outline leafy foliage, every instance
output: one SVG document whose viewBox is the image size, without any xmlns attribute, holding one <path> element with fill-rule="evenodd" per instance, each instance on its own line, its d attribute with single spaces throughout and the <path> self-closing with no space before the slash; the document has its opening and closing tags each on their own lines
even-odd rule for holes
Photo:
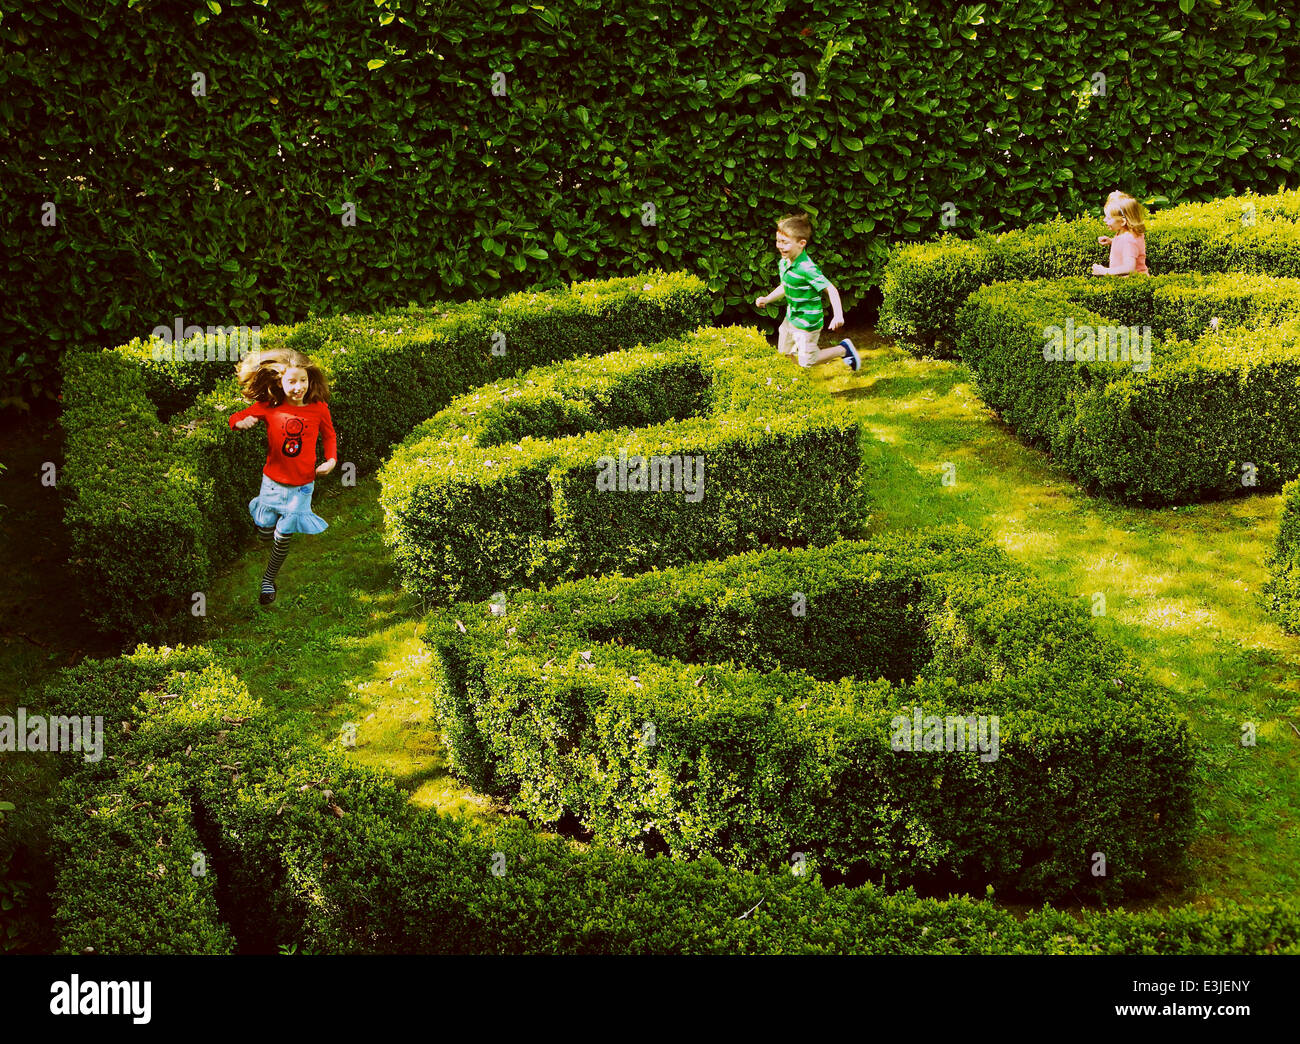
<svg viewBox="0 0 1300 1044">
<path fill-rule="evenodd" d="M 1072 221 L 1057 220 L 971 241 L 947 233 L 934 243 L 897 245 L 884 272 L 880 330 L 913 350 L 940 356 L 953 356 L 963 331 L 956 318 L 963 304 L 980 287 L 998 281 L 1053 279 L 1087 275 L 1093 264 L 1105 262 L 1108 249 L 1096 241 L 1107 229 L 1099 218 L 1082 218 Z M 1247 195 L 1194 204 L 1186 204 L 1152 215 L 1146 231 L 1147 264 L 1153 274 L 1238 272 L 1300 278 L 1300 189 L 1265 196 Z"/>
<path fill-rule="evenodd" d="M 406 588 L 426 598 L 482 599 L 497 590 L 613 571 L 637 572 L 764 546 L 828 543 L 843 532 L 864 531 L 867 519 L 858 426 L 802 373 L 773 372 L 771 349 L 754 330 L 707 328 L 674 342 L 541 368 L 464 395 L 411 434 L 380 472 L 387 542 Z M 639 459 L 648 472 L 648 491 L 600 488 L 601 472 L 619 482 L 612 465 Z"/>
<path fill-rule="evenodd" d="M 993 886 L 1040 898 L 1121 894 L 1176 867 L 1191 826 L 1192 755 L 1186 719 L 1124 652 L 1096 635 L 1082 605 L 1067 603 L 1012 567 L 995 548 L 960 532 L 749 555 L 626 578 L 608 577 L 518 593 L 498 615 L 484 604 L 451 606 L 432 617 L 425 639 L 438 651 L 438 702 L 457 766 L 541 823 L 577 816 L 601 841 L 649 854 L 662 849 L 690 859 L 708 853 L 733 866 L 776 868 L 797 852 L 837 872 L 866 869 L 895 887 L 941 871 L 969 887 Z M 982 764 L 964 736 L 958 748 L 899 751 L 891 745 L 898 714 L 910 723 L 917 717 L 998 716 L 1000 749 Z M 1095 850 L 1107 854 L 1107 875 L 1092 876 L 1089 860 Z"/>
<path fill-rule="evenodd" d="M 250 530 L 247 503 L 256 495 L 266 451 L 264 433 L 230 431 L 226 417 L 243 406 L 230 361 L 155 363 L 149 345 L 138 339 L 112 350 L 74 352 L 67 362 L 62 422 L 67 436 L 66 464 L 60 481 L 69 491 L 64 515 L 73 539 L 72 563 L 82 609 L 98 628 L 137 637 L 192 637 L 197 623 L 190 611 L 194 593 L 204 591 L 214 569 L 231 559 Z M 369 472 L 416 424 L 469 388 L 544 363 L 622 348 L 695 329 L 706 315 L 708 294 L 700 280 L 686 274 L 653 272 L 638 277 L 577 284 L 564 290 L 440 308 L 407 308 L 370 316 L 342 316 L 262 331 L 261 349 L 292 346 L 319 361 L 331 384 L 331 411 L 339 438 L 340 476 Z"/>
<path fill-rule="evenodd" d="M 0 3 L 0 131 L 11 146 L 0 198 L 11 232 L 4 258 L 5 311 L 0 317 L 0 400 L 17 404 L 57 394 L 57 364 L 71 345 L 120 343 L 179 315 L 194 323 L 282 324 L 436 296 L 459 301 L 666 266 L 700 273 L 724 322 L 750 316 L 755 285 L 771 284 L 771 227 L 782 213 L 805 207 L 817 218 L 817 258 L 851 304 L 879 281 L 892 242 L 925 239 L 939 230 L 945 202 L 957 206 L 960 229 L 993 231 L 1092 210 L 1111 187 L 1183 200 L 1274 186 L 1294 169 L 1294 128 L 1280 115 L 1296 105 L 1299 62 L 1285 13 L 1248 4 L 1159 4 L 1126 11 L 1121 22 L 1091 2 L 952 5 L 936 0 L 891 0 L 866 6 L 769 0 L 614 9 L 601 0 L 552 5 L 493 2 L 281 5 L 252 0 L 170 5 L 114 0 L 90 8 L 74 0 L 38 4 Z M 57 225 L 41 223 L 54 204 Z"/>
<path fill-rule="evenodd" d="M 389 776 L 352 766 L 337 749 L 322 749 L 281 732 L 238 680 L 216 665 L 170 675 L 137 705 L 135 728 L 113 743 L 106 774 L 73 776 L 65 792 L 85 814 L 70 817 L 60 835 L 59 915 L 64 951 L 93 946 L 98 953 L 227 952 L 421 953 L 1300 953 L 1300 904 L 1287 898 L 1255 907 L 1180 908 L 1167 913 L 1090 912 L 1078 919 L 1047 907 L 1021 917 L 969 898 L 920 899 L 907 890 L 891 895 L 876 887 L 825 887 L 816 874 L 736 870 L 708 856 L 689 862 L 634 857 L 596 845 L 581 853 L 559 838 L 543 838 L 516 823 L 489 830 L 413 807 Z M 207 876 L 194 877 L 181 857 L 190 846 L 209 855 Z"/>
<path fill-rule="evenodd" d="M 1055 460 L 1090 488 L 1124 501 L 1158 505 L 1276 489 L 1300 471 L 1300 279 L 1229 274 L 1152 276 L 1133 279 L 1068 279 L 996 284 L 973 293 L 957 317 L 962 357 L 972 368 L 981 397 L 1028 441 L 1048 449 Z M 1046 359 L 1045 352 L 1053 329 L 1091 346 L 1095 360 Z M 1150 335 L 1150 358 L 1135 362 L 1133 352 L 1143 326 Z M 1103 344 L 1100 331 L 1122 329 L 1127 341 Z"/>
<path fill-rule="evenodd" d="M 1265 562 L 1270 575 L 1259 595 L 1259 601 L 1287 633 L 1300 635 L 1300 478 L 1287 483 L 1282 492 L 1282 512 L 1278 535 L 1274 550 Z"/>
</svg>

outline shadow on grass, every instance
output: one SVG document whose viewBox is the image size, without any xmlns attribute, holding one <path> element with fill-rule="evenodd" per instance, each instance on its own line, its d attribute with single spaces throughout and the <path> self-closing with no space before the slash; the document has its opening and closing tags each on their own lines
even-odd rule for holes
<svg viewBox="0 0 1300 1044">
<path fill-rule="evenodd" d="M 405 773 L 394 775 L 395 782 L 402 789 L 408 792 L 414 792 L 424 784 L 430 782 L 440 782 L 448 776 L 448 770 L 444 759 L 433 756 L 426 767 Z"/>
<path fill-rule="evenodd" d="M 923 397 L 928 393 L 932 396 L 947 395 L 956 384 L 968 379 L 968 375 L 951 364 L 947 364 L 950 368 L 947 372 L 939 371 L 898 376 L 886 376 L 860 377 L 850 386 L 831 390 L 832 397 L 839 401 L 848 402 L 882 398 L 897 399 L 914 396 Z"/>
<path fill-rule="evenodd" d="M 962 363 L 914 358 L 863 331 L 851 333 L 865 355 L 862 372 L 819 366 L 812 379 L 855 412 L 866 430 L 864 467 L 873 500 L 872 531 L 921 530 L 956 521 L 987 533 L 1014 558 L 1066 595 L 1103 608 L 1096 625 L 1145 663 L 1153 679 L 1169 687 L 1190 721 L 1198 752 L 1198 821 L 1189 880 L 1168 882 L 1160 906 L 1187 900 L 1253 899 L 1300 892 L 1300 741 L 1290 724 L 1300 725 L 1300 640 L 1282 635 L 1253 600 L 1264 579 L 1263 561 L 1276 536 L 1280 496 L 1262 494 L 1177 509 L 1130 508 L 1086 495 L 1040 451 L 1026 446 L 981 403 Z M 256 696 L 329 742 L 346 722 L 356 724 L 358 746 L 349 756 L 392 774 L 417 804 L 479 816 L 500 815 L 500 807 L 450 776 L 430 706 L 429 651 L 417 637 L 424 606 L 400 589 L 383 545 L 378 482 L 368 477 L 349 490 L 327 482 L 315 504 L 332 527 L 320 536 L 296 538 L 280 577 L 280 597 L 271 608 L 257 606 L 257 588 L 269 549 L 250 535 L 244 556 L 213 583 L 205 642 L 228 661 Z M 50 597 L 42 548 L 17 542 L 5 548 L 25 595 L 6 604 L 19 620 L 30 609 L 49 648 L 15 637 L 5 649 L 7 679 L 30 688 L 80 652 L 81 636 Z M 48 503 L 38 511 L 3 496 L 20 526 L 61 517 Z M 52 458 L 48 446 L 34 445 L 24 468 Z M 1241 745 L 1245 725 L 1255 727 L 1256 746 Z"/>
</svg>

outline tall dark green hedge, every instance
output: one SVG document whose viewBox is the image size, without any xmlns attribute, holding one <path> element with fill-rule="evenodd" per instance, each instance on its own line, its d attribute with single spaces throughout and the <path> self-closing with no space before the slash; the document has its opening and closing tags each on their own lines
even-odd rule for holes
<svg viewBox="0 0 1300 1044">
<path fill-rule="evenodd" d="M 877 280 L 892 241 L 930 238 L 951 202 L 958 230 L 1001 229 L 1096 209 L 1112 187 L 1178 201 L 1274 187 L 1294 169 L 1297 135 L 1285 116 L 1300 102 L 1300 40 L 1286 3 L 1193 0 L 1121 7 L 1081 0 L 954 5 L 944 1 L 739 0 L 617 6 L 598 0 L 548 4 L 382 0 L 272 4 L 265 0 L 0 0 L 0 135 L 7 145 L 0 194 L 6 248 L 0 256 L 0 400 L 17 402 L 57 393 L 54 365 L 70 343 L 119 344 L 179 315 L 198 324 L 294 323 L 316 313 L 356 312 L 436 298 L 461 300 L 660 266 L 699 272 L 727 320 L 751 316 L 756 288 L 774 284 L 773 219 L 797 206 L 817 217 L 813 254 L 852 305 Z M 56 205 L 57 226 L 42 225 L 45 203 Z M 356 203 L 355 226 L 343 225 L 345 203 Z"/>
</svg>

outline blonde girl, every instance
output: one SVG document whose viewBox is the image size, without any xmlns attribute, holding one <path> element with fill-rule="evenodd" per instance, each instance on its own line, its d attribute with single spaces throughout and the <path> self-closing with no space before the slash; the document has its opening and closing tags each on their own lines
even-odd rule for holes
<svg viewBox="0 0 1300 1044">
<path fill-rule="evenodd" d="M 1134 197 L 1116 190 L 1109 195 L 1104 208 L 1104 221 L 1113 233 L 1113 237 L 1101 236 L 1098 240 L 1099 245 L 1110 245 L 1111 249 L 1108 266 L 1093 265 L 1092 275 L 1111 275 L 1150 274 L 1146 264 L 1145 233 L 1146 228 L 1145 217 L 1142 207 Z"/>
</svg>

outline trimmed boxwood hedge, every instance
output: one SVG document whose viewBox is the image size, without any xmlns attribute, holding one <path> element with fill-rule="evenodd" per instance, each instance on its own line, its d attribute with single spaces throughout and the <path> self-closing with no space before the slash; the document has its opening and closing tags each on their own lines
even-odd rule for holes
<svg viewBox="0 0 1300 1044">
<path fill-rule="evenodd" d="M 972 369 L 980 396 L 1027 442 L 1048 450 L 1054 460 L 1087 488 L 1126 502 L 1161 505 L 1278 488 L 1300 470 L 1300 280 L 1236 274 L 1161 276 L 1128 280 L 1074 279 L 991 285 L 972 294 L 959 315 L 961 355 Z M 1049 361 L 1044 358 L 1045 334 L 1052 326 L 1064 331 L 1070 322 L 1075 327 L 1152 327 L 1150 369 L 1130 361 Z"/>
<path fill-rule="evenodd" d="M 1282 493 L 1282 508 L 1279 531 L 1274 550 L 1266 560 L 1269 575 L 1259 595 L 1261 603 L 1287 633 L 1300 635 L 1300 480 L 1293 480 L 1284 487 Z"/>
<path fill-rule="evenodd" d="M 212 653 L 204 646 L 152 647 L 140 644 L 132 654 L 108 660 L 88 659 L 77 665 L 63 670 L 45 688 L 46 701 L 67 715 L 104 717 L 107 736 L 105 752 L 111 754 L 111 740 L 123 733 L 123 723 L 131 724 L 138 715 L 140 694 L 146 691 L 162 691 L 165 680 L 178 673 L 201 671 L 217 664 Z M 74 760 L 80 771 L 93 771 L 105 762 L 84 763 Z"/>
<path fill-rule="evenodd" d="M 477 600 L 497 591 L 564 578 L 620 571 L 637 572 L 759 547 L 828 543 L 844 532 L 863 532 L 866 524 L 859 423 L 802 374 L 774 367 L 771 348 L 752 328 L 701 329 L 683 340 L 537 369 L 462 396 L 413 432 L 380 471 L 386 539 L 405 587 L 425 598 Z M 599 488 L 603 461 L 627 459 L 703 459 L 702 497 L 686 491 L 631 492 Z"/>
<path fill-rule="evenodd" d="M 235 940 L 217 912 L 212 874 L 194 874 L 196 852 L 209 864 L 211 853 L 197 836 L 189 792 L 182 766 L 164 761 L 131 764 L 122 752 L 141 710 L 141 692 L 169 695 L 165 682 L 185 672 L 200 672 L 216 665 L 211 652 L 203 647 L 155 649 L 140 645 L 132 655 L 109 660 L 88 660 L 62 671 L 45 689 L 45 704 L 61 714 L 104 718 L 104 758 L 97 762 L 51 753 L 65 777 L 55 800 L 61 814 L 54 818 L 53 853 L 58 865 L 55 918 L 59 926 L 63 952 L 231 953 Z"/>
<path fill-rule="evenodd" d="M 1099 216 L 1068 221 L 1056 220 L 997 235 L 964 241 L 949 233 L 932 243 L 899 245 L 892 253 L 882 278 L 883 299 L 877 328 L 910 350 L 943 357 L 962 356 L 959 344 L 964 329 L 956 315 L 969 296 L 982 286 L 999 281 L 1064 278 L 1089 275 L 1093 264 L 1106 262 L 1108 248 L 1096 242 L 1107 230 Z M 1205 203 L 1189 203 L 1151 215 L 1146 232 L 1147 264 L 1153 274 L 1244 272 L 1300 278 L 1300 188 L 1266 196 L 1248 194 Z"/>
<path fill-rule="evenodd" d="M 234 382 L 232 362 L 154 362 L 150 345 L 138 339 L 113 350 L 73 352 L 65 361 L 64 412 L 67 457 L 58 482 L 66 492 L 65 519 L 72 537 L 72 564 L 79 600 L 91 623 L 102 629 L 144 638 L 178 634 L 195 625 L 191 596 L 206 587 L 217 565 L 230 560 L 251 527 L 246 504 L 256 494 L 265 457 L 265 434 L 230 431 L 227 416 L 245 405 Z M 331 383 L 331 411 L 338 434 L 340 476 L 369 472 L 412 427 L 468 388 L 536 365 L 683 334 L 699 326 L 711 310 L 705 283 L 688 274 L 653 272 L 644 276 L 578 284 L 561 291 L 513 295 L 500 300 L 392 311 L 376 316 L 347 316 L 261 330 L 260 348 L 295 347 L 318 360 Z"/>
<path fill-rule="evenodd" d="M 206 871 L 208 855 L 195 827 L 182 766 L 171 762 L 123 770 L 109 782 L 76 776 L 64 783 L 59 801 L 63 814 L 52 835 L 60 847 L 55 918 L 60 928 L 61 952 L 218 954 L 234 952 L 234 937 L 218 915 L 214 875 Z"/>
<path fill-rule="evenodd" d="M 714 856 L 733 866 L 774 868 L 798 853 L 838 872 L 867 871 L 895 885 L 939 874 L 979 889 L 988 884 L 1039 897 L 1116 896 L 1175 869 L 1191 826 L 1192 754 L 1187 722 L 1163 689 L 1149 682 L 1129 655 L 1095 634 L 1083 605 L 1065 601 L 1013 566 L 998 549 L 961 531 L 795 551 L 774 550 L 630 578 L 608 577 L 518 593 L 498 616 L 486 604 L 453 606 L 432 616 L 424 639 L 436 650 L 437 709 L 446 729 L 455 767 L 541 823 L 574 816 L 601 841 L 637 851 Z M 928 716 L 999 716 L 1000 754 L 987 764 L 959 751 L 900 753 L 891 749 L 892 719 L 919 708 Z M 1104 852 L 1107 874 L 1093 877 L 1090 859 Z"/>
<path fill-rule="evenodd" d="M 110 795 L 128 790 L 149 806 L 114 837 L 115 862 L 104 859 L 106 818 L 70 815 L 61 833 L 58 905 L 64 950 L 92 947 L 100 953 L 225 952 L 231 928 L 242 952 L 295 943 L 316 953 L 1069 953 L 1300 953 L 1300 902 L 1284 899 L 1258 907 L 1181 908 L 1164 913 L 1090 912 L 1077 919 L 1048 907 L 1020 917 L 973 898 L 919 899 L 910 890 L 891 895 L 876 887 L 825 887 L 816 874 L 733 870 L 706 856 L 694 862 L 641 858 L 536 835 L 513 821 L 491 830 L 415 807 L 389 777 L 351 764 L 339 751 L 292 740 L 230 674 L 213 665 L 169 675 L 136 703 L 134 730 L 116 737 L 102 765 L 73 796 L 81 808 L 117 808 Z M 141 893 L 158 861 L 155 826 L 169 829 L 177 853 L 189 843 L 210 852 L 213 872 L 192 885 L 182 881 L 180 861 L 161 881 L 178 887 Z M 93 668 L 104 669 L 106 705 L 139 661 L 195 654 L 195 650 L 141 650 L 130 657 L 88 666 L 76 687 L 94 706 Z M 185 829 L 183 811 L 188 803 L 199 839 Z"/>
</svg>

